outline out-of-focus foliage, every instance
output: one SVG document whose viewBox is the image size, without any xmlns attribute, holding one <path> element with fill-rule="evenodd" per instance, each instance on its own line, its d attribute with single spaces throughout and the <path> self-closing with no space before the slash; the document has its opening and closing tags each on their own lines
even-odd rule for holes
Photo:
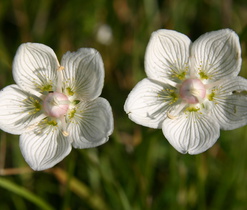
<svg viewBox="0 0 247 210">
<path fill-rule="evenodd" d="M 145 77 L 144 68 L 144 58 L 145 50 L 152 31 L 162 28 L 172 29 L 182 32 L 194 40 L 203 33 L 223 28 L 231 28 L 239 34 L 242 48 L 243 65 L 241 75 L 247 78 L 247 4 L 245 0 L 114 0 L 32 0 L 0 0 L 0 88 L 13 83 L 12 72 L 12 62 L 16 51 L 19 45 L 24 42 L 36 42 L 43 43 L 51 47 L 60 58 L 67 51 L 74 51 L 82 47 L 92 47 L 101 52 L 105 66 L 105 84 L 102 95 L 111 103 L 113 109 L 115 122 L 115 130 L 108 143 L 97 148 L 81 150 L 74 149 L 68 157 L 55 167 L 49 170 L 41 172 L 35 172 L 30 169 L 21 156 L 18 144 L 18 137 L 0 131 L 0 209 L 9 210 L 39 209 L 90 210 L 131 210 L 190 209 L 214 210 L 224 209 L 245 210 L 247 205 L 247 132 L 245 127 L 231 131 L 222 131 L 221 136 L 217 143 L 205 153 L 194 156 L 179 154 L 166 140 L 161 131 L 147 128 L 137 125 L 129 120 L 123 109 L 124 102 L 129 92 L 139 80 Z"/>
</svg>

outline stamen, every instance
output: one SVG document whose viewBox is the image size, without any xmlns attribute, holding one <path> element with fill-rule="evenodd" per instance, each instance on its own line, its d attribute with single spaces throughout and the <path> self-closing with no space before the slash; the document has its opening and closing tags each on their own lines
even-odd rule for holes
<svg viewBox="0 0 247 210">
<path fill-rule="evenodd" d="M 172 120 L 177 118 L 177 116 L 179 116 L 181 111 L 184 109 L 187 104 L 186 103 L 183 103 L 179 104 L 179 105 L 177 109 L 173 109 L 172 111 L 168 111 L 167 113 L 167 117 L 170 119 L 172 119 Z"/>
<path fill-rule="evenodd" d="M 177 88 L 178 87 L 178 83 L 175 82 L 165 78 L 162 78 L 164 83 L 166 83 L 173 87 Z"/>
<path fill-rule="evenodd" d="M 168 118 L 174 120 L 172 119 L 176 119 L 178 117 L 171 115 L 168 111 L 167 116 Z"/>
<path fill-rule="evenodd" d="M 205 84 L 205 88 L 208 89 L 210 89 L 217 86 L 223 82 L 225 81 L 225 79 L 221 79 L 217 81 L 211 83 Z"/>
<path fill-rule="evenodd" d="M 62 131 L 63 136 L 67 137 L 69 134 L 67 131 Z"/>
<path fill-rule="evenodd" d="M 59 66 L 59 69 L 58 67 L 57 71 L 61 71 L 64 70 L 64 66 Z"/>
<path fill-rule="evenodd" d="M 40 123 L 40 121 L 44 119 L 46 116 L 43 114 L 42 114 L 36 118 L 30 126 L 29 124 L 26 128 L 26 131 L 24 132 L 30 132 L 34 130 Z"/>
<path fill-rule="evenodd" d="M 67 137 L 69 134 L 66 130 L 67 125 L 66 124 L 65 118 L 63 115 L 60 119 L 62 130 L 62 132 L 63 136 Z"/>
<path fill-rule="evenodd" d="M 56 91 L 60 93 L 62 93 L 62 89 L 63 75 L 62 70 L 64 70 L 64 67 L 63 66 L 59 66 L 58 70 L 57 68 L 58 75 L 57 86 L 57 90 Z"/>
</svg>

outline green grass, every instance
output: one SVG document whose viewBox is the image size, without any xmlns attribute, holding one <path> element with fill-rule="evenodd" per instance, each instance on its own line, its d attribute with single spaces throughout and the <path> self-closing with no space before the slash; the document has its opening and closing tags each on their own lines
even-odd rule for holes
<svg viewBox="0 0 247 210">
<path fill-rule="evenodd" d="M 105 84 L 102 95 L 109 101 L 113 109 L 115 125 L 114 132 L 107 143 L 97 148 L 81 150 L 73 149 L 70 155 L 55 167 L 49 170 L 41 172 L 33 172 L 25 162 L 20 152 L 17 136 L 0 132 L 0 209 L 9 210 L 42 209 L 81 210 L 159 210 L 163 209 L 176 210 L 219 210 L 224 209 L 245 210 L 247 206 L 247 135 L 246 126 L 232 131 L 221 131 L 221 136 L 215 145 L 210 149 L 202 154 L 194 156 L 180 154 L 170 145 L 164 137 L 161 130 L 150 129 L 138 125 L 129 120 L 123 109 L 124 102 L 128 94 L 138 81 L 145 77 L 144 68 L 144 56 L 146 47 L 152 31 L 162 28 L 174 29 L 188 35 L 193 41 L 205 32 L 225 28 L 231 28 L 237 32 L 240 37 L 243 63 L 241 75 L 247 78 L 247 5 L 245 0 L 228 1 L 178 0 L 88 0 L 53 0 L 32 1 L 24 0 L 0 0 L 0 89 L 14 82 L 12 76 L 12 62 L 16 51 L 19 45 L 24 42 L 34 42 L 43 43 L 53 48 L 59 58 L 67 51 L 74 51 L 82 47 L 94 47 L 101 53 L 105 66 Z M 112 42 L 107 45 L 101 43 L 96 39 L 97 30 L 103 23 L 111 26 L 113 37 Z"/>
</svg>

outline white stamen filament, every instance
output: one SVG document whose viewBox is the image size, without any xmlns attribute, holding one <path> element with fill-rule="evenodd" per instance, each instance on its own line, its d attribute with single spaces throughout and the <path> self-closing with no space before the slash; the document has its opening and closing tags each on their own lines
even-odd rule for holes
<svg viewBox="0 0 247 210">
<path fill-rule="evenodd" d="M 164 81 L 163 82 L 167 84 L 168 84 L 173 87 L 178 88 L 179 84 L 175 82 L 165 78 L 163 78 Z"/>
<path fill-rule="evenodd" d="M 62 132 L 63 136 L 67 137 L 69 134 L 66 128 L 67 127 L 65 119 L 65 116 L 62 116 L 60 119 L 62 130 Z"/>
<path fill-rule="evenodd" d="M 187 104 L 188 103 L 183 103 L 182 101 L 181 105 L 180 103 L 177 109 L 173 109 L 170 113 L 170 111 L 167 112 L 167 117 L 171 119 L 174 119 L 181 114 L 179 113 L 184 109 Z"/>
<path fill-rule="evenodd" d="M 56 91 L 60 93 L 62 93 L 62 87 L 63 75 L 62 70 L 63 72 L 64 68 L 63 66 L 59 66 L 59 68 L 57 70 L 58 79 L 57 82 L 57 87 Z"/>
<path fill-rule="evenodd" d="M 225 81 L 225 79 L 221 79 L 217 81 L 211 83 L 205 84 L 205 88 L 208 89 L 209 89 L 213 88 L 217 86 L 223 82 Z"/>
</svg>

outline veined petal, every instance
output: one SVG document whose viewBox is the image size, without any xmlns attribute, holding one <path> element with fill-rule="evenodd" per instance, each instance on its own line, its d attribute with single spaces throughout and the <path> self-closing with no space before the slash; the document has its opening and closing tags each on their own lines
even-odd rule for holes
<svg viewBox="0 0 247 210">
<path fill-rule="evenodd" d="M 144 79 L 138 83 L 133 89 L 126 100 L 124 107 L 125 112 L 126 112 L 131 120 L 138 124 L 149 127 L 154 128 L 161 128 L 163 120 L 167 117 L 167 113 L 177 104 L 178 96 L 175 88 L 169 85 L 156 82 L 152 81 L 148 79 Z"/>
<path fill-rule="evenodd" d="M 211 103 L 213 104 L 211 113 L 214 118 L 217 119 L 220 125 L 221 129 L 230 130 L 243 126 L 247 124 L 247 97 L 246 93 L 247 89 L 247 80 L 241 77 L 230 77 L 221 82 L 218 86 L 214 88 L 209 96 Z"/>
<path fill-rule="evenodd" d="M 29 165 L 32 169 L 38 171 L 47 169 L 52 167 L 66 157 L 70 152 L 72 147 L 67 137 L 64 136 L 58 127 L 54 124 L 50 123 L 50 125 L 46 124 L 41 124 L 37 125 L 31 132 L 27 132 L 23 133 L 20 137 L 20 147 L 22 154 Z"/>
<path fill-rule="evenodd" d="M 109 140 L 109 135 L 111 135 L 113 131 L 113 117 L 111 107 L 109 103 L 106 99 L 102 98 L 98 98 L 94 100 L 89 102 L 83 102 L 79 103 L 75 109 L 70 111 L 67 117 L 68 121 L 68 125 L 67 130 L 69 134 L 70 139 L 74 148 L 84 148 L 95 147 L 100 145 L 104 143 Z"/>
<path fill-rule="evenodd" d="M 58 69 L 59 64 L 56 56 L 53 50 L 49 47 L 45 45 L 37 43 L 25 43 L 20 46 L 17 51 L 13 64 L 13 75 L 16 82 L 21 88 L 25 90 L 30 91 L 34 90 L 42 93 L 46 91 L 50 91 L 55 90 L 54 85 L 57 79 L 57 74 L 56 70 Z"/>
<path fill-rule="evenodd" d="M 172 80 L 172 81 L 176 82 L 180 81 L 184 79 L 189 70 L 188 67 L 189 51 L 191 42 L 189 38 L 185 35 L 175 31 L 162 29 L 153 33 L 147 47 L 145 58 L 145 69 L 148 76 L 151 79 L 157 80 L 162 82 L 166 79 Z"/>
<path fill-rule="evenodd" d="M 104 77 L 104 68 L 102 59 L 98 51 L 94 49 L 90 48 L 82 48 L 75 52 L 67 52 L 62 58 L 61 64 L 66 68 L 63 71 L 65 92 L 67 90 L 67 94 L 76 98 L 77 99 L 91 100 L 97 98 L 101 93 L 103 87 Z"/>
<path fill-rule="evenodd" d="M 216 81 L 226 76 L 231 76 L 229 75 L 235 76 L 239 73 L 241 65 L 241 49 L 238 36 L 235 32 L 229 29 L 220 30 L 207 33 L 201 36 L 193 43 L 191 51 L 191 66 L 198 75 L 199 78 L 203 79 L 207 82 Z"/>
<path fill-rule="evenodd" d="M 32 125 L 41 119 L 45 117 L 42 113 L 41 109 L 41 103 L 42 103 L 41 99 L 34 95 L 28 93 L 22 90 L 16 85 L 11 85 L 4 88 L 0 93 L 0 128 L 6 132 L 13 134 L 21 134 L 27 127 Z"/>
<path fill-rule="evenodd" d="M 162 129 L 165 136 L 172 146 L 181 153 L 198 154 L 203 152 L 210 148 L 216 142 L 219 137 L 220 133 L 220 128 L 218 124 L 214 119 L 202 114 L 198 111 L 187 111 L 187 112 L 174 119 L 167 118 L 162 125 Z"/>
</svg>

